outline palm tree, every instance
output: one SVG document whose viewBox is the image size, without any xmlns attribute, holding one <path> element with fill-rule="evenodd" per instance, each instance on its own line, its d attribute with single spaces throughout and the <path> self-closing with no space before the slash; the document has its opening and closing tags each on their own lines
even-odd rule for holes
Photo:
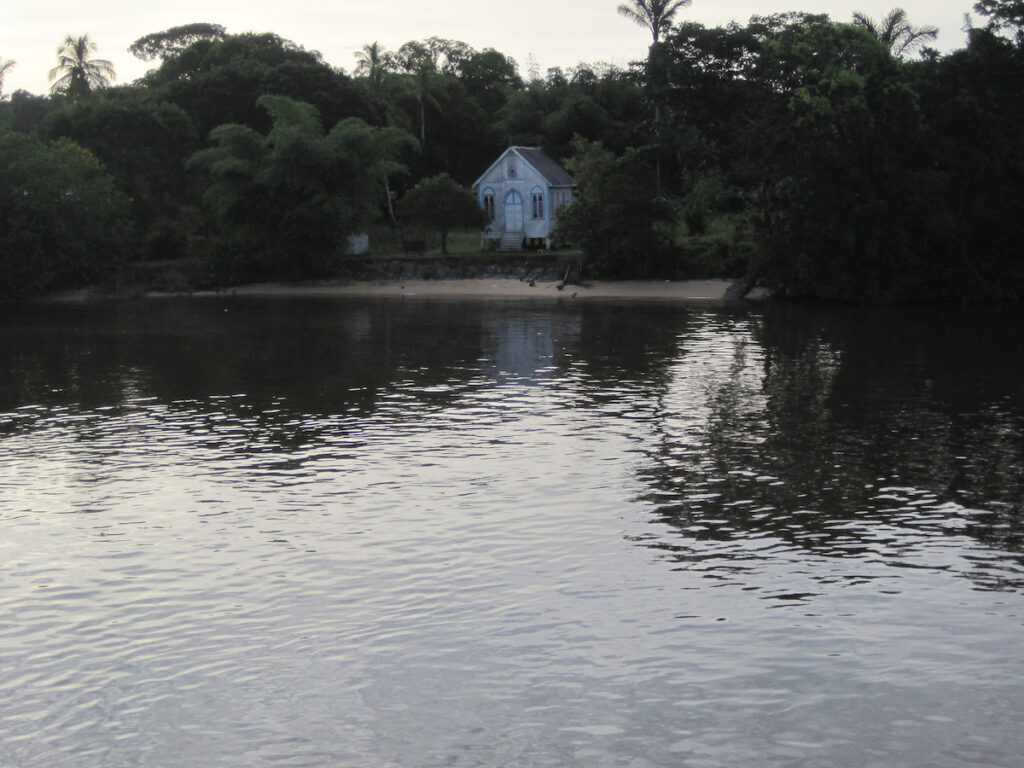
<svg viewBox="0 0 1024 768">
<path fill-rule="evenodd" d="M 437 74 L 434 66 L 428 59 L 419 62 L 412 76 L 412 93 L 417 103 L 419 114 L 420 141 L 421 147 L 425 148 L 426 142 L 426 107 L 429 105 L 439 111 L 443 108 L 433 93 Z"/>
<path fill-rule="evenodd" d="M 886 45 L 894 56 L 901 57 L 906 52 L 921 45 L 925 42 L 935 40 L 939 31 L 937 27 L 931 26 L 914 27 L 910 24 L 905 11 L 900 8 L 893 8 L 879 23 L 860 12 L 853 13 L 853 24 L 866 29 L 881 42 Z"/>
<path fill-rule="evenodd" d="M 647 67 L 648 73 L 648 86 L 651 90 L 654 109 L 654 132 L 657 145 L 661 145 L 661 103 L 657 93 L 660 89 L 652 82 L 653 70 L 652 63 L 662 34 L 668 31 L 678 10 L 691 4 L 692 0 L 632 0 L 628 3 L 620 4 L 617 9 L 619 14 L 652 32 L 653 42 L 649 52 Z M 660 157 L 655 158 L 656 185 L 659 196 L 661 192 L 661 166 Z"/>
<path fill-rule="evenodd" d="M 395 104 L 388 86 L 388 65 L 391 55 L 378 41 L 363 45 L 362 50 L 353 54 L 357 60 L 355 71 L 356 76 L 365 77 L 370 98 L 383 123 L 390 126 L 408 119 Z M 390 188 L 389 175 L 384 173 L 384 191 L 390 219 L 397 225 L 393 204 L 393 195 Z"/>
<path fill-rule="evenodd" d="M 379 85 L 385 71 L 388 53 L 378 41 L 363 45 L 361 50 L 353 54 L 357 60 L 355 71 L 356 76 L 365 76 L 374 86 Z"/>
<path fill-rule="evenodd" d="M 677 11 L 681 8 L 690 5 L 693 0 L 630 0 L 629 4 L 625 3 L 618 5 L 618 13 L 626 18 L 651 31 L 655 45 L 660 41 L 662 33 L 667 32 L 670 27 Z"/>
<path fill-rule="evenodd" d="M 3 83 L 5 75 L 16 65 L 16 62 L 12 60 L 5 60 L 7 61 L 0 60 L 0 99 L 3 99 Z"/>
<path fill-rule="evenodd" d="M 362 49 L 354 54 L 357 62 L 354 72 L 355 76 L 361 79 L 380 122 L 385 125 L 406 124 L 410 122 L 409 117 L 395 106 L 393 96 L 397 77 L 391 69 L 392 54 L 377 41 L 363 45 Z"/>
<path fill-rule="evenodd" d="M 49 72 L 49 80 L 54 83 L 51 87 L 51 93 L 62 93 L 74 100 L 88 96 L 94 88 L 102 88 L 108 86 L 116 77 L 112 63 L 107 60 L 91 58 L 91 54 L 96 50 L 96 45 L 85 35 L 74 37 L 69 34 L 57 52 L 59 64 Z"/>
</svg>

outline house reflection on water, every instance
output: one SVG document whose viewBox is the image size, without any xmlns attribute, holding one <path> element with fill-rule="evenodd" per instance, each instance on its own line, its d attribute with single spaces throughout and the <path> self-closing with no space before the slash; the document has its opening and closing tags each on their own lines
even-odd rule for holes
<svg viewBox="0 0 1024 768">
<path fill-rule="evenodd" d="M 582 321 L 580 315 L 561 312 L 553 313 L 546 309 L 542 311 L 518 311 L 507 313 L 487 313 L 481 325 L 483 356 L 481 362 L 483 375 L 500 383 L 514 380 L 523 383 L 531 383 L 555 377 L 558 363 L 564 361 L 566 350 L 578 346 Z"/>
</svg>

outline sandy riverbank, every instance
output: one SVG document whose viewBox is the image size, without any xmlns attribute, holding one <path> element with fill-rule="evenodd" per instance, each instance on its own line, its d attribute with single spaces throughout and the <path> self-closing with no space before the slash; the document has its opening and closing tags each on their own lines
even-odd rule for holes
<svg viewBox="0 0 1024 768">
<path fill-rule="evenodd" d="M 663 281 L 627 281 L 593 282 L 585 286 L 567 285 L 560 290 L 557 282 L 534 282 L 511 279 L 483 279 L 378 281 L 363 281 L 337 285 L 290 285 L 275 283 L 266 283 L 240 286 L 224 291 L 235 295 L 314 296 L 401 296 L 413 298 L 476 297 L 556 299 L 574 300 L 601 299 L 645 300 L 674 300 L 700 302 L 719 302 L 728 300 L 733 281 L 723 280 Z M 749 298 L 763 298 L 763 293 L 756 289 Z"/>
<path fill-rule="evenodd" d="M 610 281 L 589 283 L 585 286 L 566 285 L 560 290 L 558 281 L 530 281 L 498 278 L 479 278 L 475 279 L 358 281 L 341 284 L 303 284 L 263 283 L 243 285 L 216 291 L 196 292 L 196 296 L 323 296 L 437 298 L 490 298 L 572 300 L 603 299 L 677 301 L 703 303 L 724 302 L 737 299 L 737 282 L 726 280 L 656 281 Z M 46 298 L 50 301 L 86 301 L 107 298 L 107 294 L 92 288 L 58 292 Z M 756 300 L 765 298 L 767 291 L 755 287 L 745 298 Z M 153 292 L 147 296 L 181 295 Z"/>
</svg>

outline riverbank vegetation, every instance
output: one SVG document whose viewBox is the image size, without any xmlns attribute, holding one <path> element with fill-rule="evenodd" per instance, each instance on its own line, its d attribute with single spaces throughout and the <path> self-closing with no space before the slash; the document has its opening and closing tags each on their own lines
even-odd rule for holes
<svg viewBox="0 0 1024 768">
<path fill-rule="evenodd" d="M 407 243 L 429 227 L 430 211 L 460 210 L 455 224 L 434 222 L 436 233 L 472 220 L 462 209 L 466 189 L 508 144 L 543 147 L 575 174 L 581 185 L 579 201 L 562 211 L 558 242 L 583 250 L 585 272 L 593 277 L 684 278 L 726 275 L 764 283 L 781 295 L 878 302 L 1020 298 L 1024 293 L 1020 214 L 1024 207 L 1024 16 L 1018 0 L 980 0 L 963 48 L 944 55 L 926 47 L 934 30 L 913 24 L 898 8 L 878 22 L 858 14 L 849 22 L 803 13 L 777 14 L 713 29 L 684 20 L 682 3 L 647 0 L 624 5 L 623 15 L 651 28 L 653 43 L 642 60 L 625 69 L 595 64 L 522 73 L 503 53 L 437 37 L 407 43 L 393 52 L 369 42 L 357 56 L 351 75 L 327 64 L 318 53 L 271 34 L 231 34 L 215 24 L 193 24 L 144 35 L 131 51 L 156 66 L 131 85 L 110 87 L 110 62 L 92 60 L 90 38 L 68 36 L 53 75 L 56 89 L 46 97 L 20 91 L 0 99 L 0 294 L 18 296 L 148 271 L 144 265 L 181 263 L 181 283 L 228 284 L 245 280 L 325 278 L 343 271 L 349 234 L 371 231 L 398 233 L 371 242 Z M 0 58 L 0 75 L 15 64 Z"/>
</svg>

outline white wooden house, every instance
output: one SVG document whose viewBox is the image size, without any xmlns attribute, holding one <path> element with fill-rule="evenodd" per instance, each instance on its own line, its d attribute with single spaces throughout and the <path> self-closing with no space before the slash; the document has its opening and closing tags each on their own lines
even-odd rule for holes
<svg viewBox="0 0 1024 768">
<path fill-rule="evenodd" d="M 489 215 L 491 222 L 481 235 L 484 240 L 498 241 L 501 250 L 518 250 L 526 243 L 551 245 L 551 240 L 557 221 L 558 211 L 573 201 L 577 184 L 569 173 L 541 149 L 513 146 L 503 152 L 499 157 L 473 185 L 481 206 Z"/>
</svg>

